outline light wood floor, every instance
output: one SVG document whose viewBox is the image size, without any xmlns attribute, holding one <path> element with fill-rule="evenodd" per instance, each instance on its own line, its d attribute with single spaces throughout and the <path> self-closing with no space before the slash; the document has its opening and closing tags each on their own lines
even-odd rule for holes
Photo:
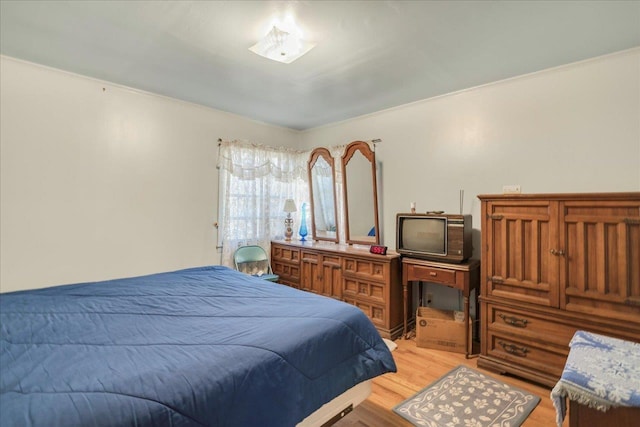
<svg viewBox="0 0 640 427">
<path fill-rule="evenodd" d="M 340 427 L 349 427 L 353 426 L 364 427 L 412 426 L 407 421 L 392 412 L 391 408 L 424 388 L 458 365 L 465 365 L 486 373 L 511 385 L 519 387 L 541 397 L 541 401 L 524 423 L 522 427 L 555 427 L 555 410 L 549 398 L 550 389 L 512 376 L 502 375 L 489 371 L 477 368 L 476 359 L 465 359 L 464 355 L 459 354 L 416 347 L 414 340 L 397 339 L 395 342 L 399 347 L 392 353 L 398 369 L 398 373 L 386 374 L 373 380 L 372 393 L 367 400 L 354 409 L 355 410 L 333 426 Z M 563 426 L 569 426 L 566 418 Z"/>
</svg>

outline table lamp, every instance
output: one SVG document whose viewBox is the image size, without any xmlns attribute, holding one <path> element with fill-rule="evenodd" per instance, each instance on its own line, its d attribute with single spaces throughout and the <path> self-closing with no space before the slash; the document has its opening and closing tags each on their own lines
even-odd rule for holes
<svg viewBox="0 0 640 427">
<path fill-rule="evenodd" d="M 291 215 L 292 212 L 296 212 L 297 210 L 295 202 L 293 199 L 286 199 L 284 206 L 283 211 L 287 213 L 287 216 L 284 221 L 285 227 L 285 231 L 284 235 L 286 241 L 290 241 L 293 234 L 293 219 Z"/>
</svg>

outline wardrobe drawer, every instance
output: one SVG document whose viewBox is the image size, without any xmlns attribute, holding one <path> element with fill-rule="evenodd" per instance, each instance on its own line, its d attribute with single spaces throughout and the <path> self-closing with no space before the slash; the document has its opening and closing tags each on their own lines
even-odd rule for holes
<svg viewBox="0 0 640 427">
<path fill-rule="evenodd" d="M 501 359 L 506 362 L 515 365 L 523 366 L 549 374 L 550 374 L 560 379 L 568 354 L 568 348 L 560 347 L 551 344 L 547 344 L 520 338 L 515 338 L 506 334 L 489 331 L 487 335 L 487 352 L 490 357 L 497 359 Z"/>
<path fill-rule="evenodd" d="M 528 311 L 497 304 L 487 303 L 487 321 L 489 330 L 501 333 L 506 333 L 517 336 L 521 339 L 534 339 L 539 341 L 551 343 L 555 345 L 567 348 L 570 341 L 577 329 L 565 323 L 560 319 L 555 319 L 549 316 L 535 315 Z"/>
</svg>

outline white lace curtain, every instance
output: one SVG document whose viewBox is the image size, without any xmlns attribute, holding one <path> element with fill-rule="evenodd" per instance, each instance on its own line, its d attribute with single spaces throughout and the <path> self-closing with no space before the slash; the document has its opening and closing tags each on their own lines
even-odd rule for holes
<svg viewBox="0 0 640 427">
<path fill-rule="evenodd" d="M 252 244 L 261 246 L 269 253 L 271 239 L 283 238 L 285 214 L 283 208 L 286 199 L 295 199 L 298 211 L 294 213 L 295 225 L 298 225 L 302 203 L 308 203 L 309 195 L 307 173 L 307 162 L 309 153 L 248 143 L 240 141 L 221 141 L 219 155 L 220 185 L 218 245 L 222 247 L 221 265 L 233 266 L 233 254 L 239 246 Z M 310 220 L 307 215 L 307 226 Z"/>
</svg>

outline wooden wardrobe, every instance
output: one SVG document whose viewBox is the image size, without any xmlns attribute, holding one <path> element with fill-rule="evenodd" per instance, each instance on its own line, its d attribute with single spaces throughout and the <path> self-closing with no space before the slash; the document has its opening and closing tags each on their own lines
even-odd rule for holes
<svg viewBox="0 0 640 427">
<path fill-rule="evenodd" d="M 561 374 L 569 351 L 568 344 L 576 330 L 583 330 L 633 341 L 640 342 L 640 192 L 619 193 L 480 195 L 482 228 L 481 297 L 481 353 L 477 366 L 514 374 L 550 386 L 554 386 Z"/>
</svg>

